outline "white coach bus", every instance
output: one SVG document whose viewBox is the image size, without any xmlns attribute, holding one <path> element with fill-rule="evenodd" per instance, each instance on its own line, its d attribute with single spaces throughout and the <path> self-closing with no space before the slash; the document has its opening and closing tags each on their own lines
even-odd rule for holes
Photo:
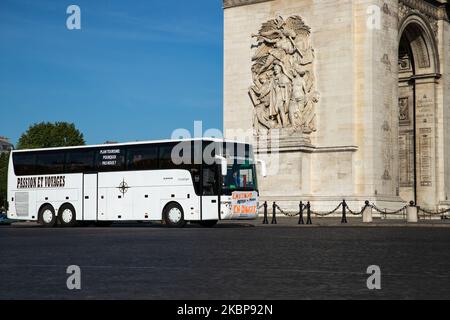
<svg viewBox="0 0 450 320">
<path fill-rule="evenodd" d="M 243 219 L 256 219 L 258 211 L 258 193 L 256 165 L 251 145 L 215 139 L 183 140 L 157 141 L 94 146 L 12 151 L 9 162 L 8 179 L 8 218 L 16 220 L 37 221 L 45 227 L 52 227 L 58 224 L 64 227 L 74 226 L 80 222 L 103 224 L 119 221 L 161 221 L 169 227 L 183 227 L 188 222 L 196 222 L 207 227 L 213 226 L 220 220 Z M 261 161 L 263 177 L 265 175 L 265 164 Z"/>
</svg>

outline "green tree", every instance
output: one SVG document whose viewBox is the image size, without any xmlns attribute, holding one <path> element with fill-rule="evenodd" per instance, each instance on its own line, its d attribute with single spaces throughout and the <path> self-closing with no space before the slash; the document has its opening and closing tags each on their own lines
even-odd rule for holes
<svg viewBox="0 0 450 320">
<path fill-rule="evenodd" d="M 7 176 L 8 170 L 9 152 L 5 153 L 0 154 L 0 208 L 4 206 L 6 207 L 7 193 Z"/>
<path fill-rule="evenodd" d="M 28 130 L 21 136 L 17 145 L 17 149 L 24 149 L 47 148 L 56 147 L 73 146 L 84 145 L 85 143 L 83 135 L 75 126 L 73 123 L 61 122 L 52 123 L 48 122 L 43 122 L 30 126 Z"/>
</svg>

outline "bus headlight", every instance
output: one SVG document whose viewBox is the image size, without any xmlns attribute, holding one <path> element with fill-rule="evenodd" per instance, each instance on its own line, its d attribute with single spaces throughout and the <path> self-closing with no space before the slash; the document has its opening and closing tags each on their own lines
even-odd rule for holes
<svg viewBox="0 0 450 320">
<path fill-rule="evenodd" d="M 231 202 L 222 202 L 222 205 L 226 207 L 225 208 L 228 210 L 231 210 Z"/>
</svg>

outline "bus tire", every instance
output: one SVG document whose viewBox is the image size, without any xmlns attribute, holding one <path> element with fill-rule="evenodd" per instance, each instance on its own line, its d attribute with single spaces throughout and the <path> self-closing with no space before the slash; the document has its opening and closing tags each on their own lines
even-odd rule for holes
<svg viewBox="0 0 450 320">
<path fill-rule="evenodd" d="M 61 206 L 59 210 L 58 217 L 59 222 L 62 227 L 73 227 L 77 224 L 76 217 L 76 212 L 74 208 L 71 204 L 66 203 Z"/>
<path fill-rule="evenodd" d="M 186 221 L 184 219 L 184 213 L 182 208 L 179 204 L 175 202 L 170 202 L 172 203 L 167 204 L 164 209 L 163 212 L 163 218 L 164 222 L 167 227 L 176 228 L 182 228 L 186 225 Z"/>
<path fill-rule="evenodd" d="M 51 228 L 55 226 L 56 224 L 57 219 L 54 208 L 50 204 L 46 204 L 41 207 L 39 211 L 38 221 L 43 227 L 47 228 Z"/>
<path fill-rule="evenodd" d="M 201 221 L 199 222 L 200 226 L 207 228 L 211 228 L 217 225 L 218 221 L 219 220 L 204 220 L 206 221 Z"/>
</svg>

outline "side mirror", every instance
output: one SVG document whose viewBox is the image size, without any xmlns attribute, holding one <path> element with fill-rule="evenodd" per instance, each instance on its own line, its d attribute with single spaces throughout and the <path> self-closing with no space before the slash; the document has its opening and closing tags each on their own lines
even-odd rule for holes
<svg viewBox="0 0 450 320">
<path fill-rule="evenodd" d="M 221 172 L 222 176 L 226 176 L 227 174 L 228 167 L 228 163 L 226 158 L 221 156 L 216 156 L 215 158 L 219 160 L 220 160 L 221 168 Z"/>
<path fill-rule="evenodd" d="M 256 159 L 256 162 L 260 164 L 261 166 L 261 175 L 265 178 L 267 175 L 267 171 L 266 162 L 262 160 L 258 159 Z"/>
</svg>

